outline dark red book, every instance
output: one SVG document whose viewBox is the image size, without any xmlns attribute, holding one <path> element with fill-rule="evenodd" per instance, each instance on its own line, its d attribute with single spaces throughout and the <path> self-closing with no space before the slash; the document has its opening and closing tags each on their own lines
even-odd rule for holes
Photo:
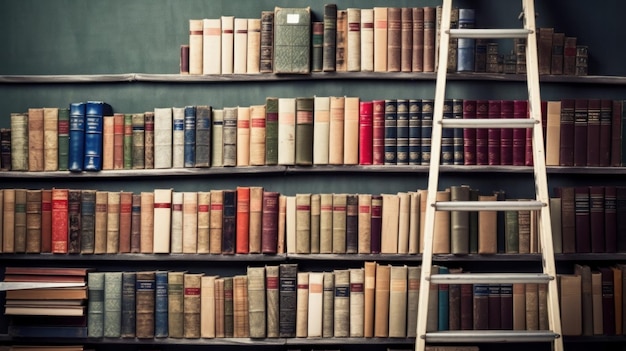
<svg viewBox="0 0 626 351">
<path fill-rule="evenodd" d="M 119 253 L 131 253 L 131 241 L 132 219 L 132 199 L 133 193 L 131 192 L 122 191 L 120 194 L 120 205 L 119 226 L 120 230 L 119 235 Z"/>
<path fill-rule="evenodd" d="M 589 186 L 589 224 L 591 239 L 591 252 L 598 253 L 605 252 L 605 200 L 605 188 L 602 186 Z"/>
<path fill-rule="evenodd" d="M 42 230 L 41 236 L 41 253 L 51 253 L 51 244 L 52 226 L 51 222 L 52 220 L 52 191 L 49 189 L 43 189 L 42 192 L 42 202 L 41 206 L 42 210 L 41 226 Z"/>
<path fill-rule="evenodd" d="M 384 149 L 385 115 L 385 104 L 384 100 L 372 100 L 373 107 L 372 122 L 372 164 L 376 165 L 380 165 L 384 164 Z"/>
<path fill-rule="evenodd" d="M 473 330 L 485 330 L 489 329 L 489 284 L 473 284 Z"/>
<path fill-rule="evenodd" d="M 472 128 L 467 128 L 463 130 L 464 160 L 464 165 L 476 165 L 476 129 Z M 476 100 L 463 100 L 463 110 L 462 119 L 476 119 Z"/>
<path fill-rule="evenodd" d="M 269 254 L 275 254 L 277 251 L 278 225 L 279 199 L 279 192 L 263 191 L 262 216 L 262 237 L 261 239 L 262 253 Z"/>
<path fill-rule="evenodd" d="M 488 128 L 488 165 L 501 165 L 501 128 Z M 501 110 L 502 100 L 489 100 L 488 105 L 488 119 L 497 119 L 501 118 Z"/>
<path fill-rule="evenodd" d="M 600 267 L 602 288 L 602 303 L 603 335 L 616 335 L 615 314 L 615 306 L 614 281 L 613 272 L 610 267 Z"/>
<path fill-rule="evenodd" d="M 506 330 L 513 330 L 513 285 L 511 284 L 500 284 L 500 297 L 501 329 Z"/>
<path fill-rule="evenodd" d="M 542 133 L 544 144 L 544 150 L 546 146 L 547 126 L 547 111 L 548 101 L 542 100 L 541 103 L 541 113 L 542 129 Z"/>
<path fill-rule="evenodd" d="M 600 166 L 600 152 L 601 130 L 601 99 L 588 99 L 587 118 L 587 130 L 586 165 L 594 167 Z"/>
<path fill-rule="evenodd" d="M 590 210 L 589 187 L 575 187 L 574 191 L 575 193 L 574 197 L 575 205 L 575 231 L 576 253 L 587 253 L 591 252 L 590 218 Z"/>
<path fill-rule="evenodd" d="M 533 166 L 533 129 L 528 127 L 525 131 L 526 138 L 525 143 L 525 166 Z M 543 140 L 545 141 L 545 134 L 547 121 L 547 101 L 544 105 L 543 102 L 540 105 L 543 110 L 541 111 L 542 129 L 542 134 Z M 527 103 L 527 118 L 530 118 L 530 107 Z M 545 142 L 543 145 L 545 151 Z"/>
<path fill-rule="evenodd" d="M 615 167 L 621 166 L 621 139 L 622 125 L 621 127 L 622 119 L 622 100 L 612 100 L 611 121 L 611 147 L 610 162 L 610 166 Z"/>
<path fill-rule="evenodd" d="M 587 166 L 587 154 L 588 140 L 587 136 L 588 130 L 588 99 L 575 99 L 574 116 L 574 166 Z"/>
<path fill-rule="evenodd" d="M 237 194 L 235 190 L 229 189 L 223 191 L 223 198 L 222 237 L 222 254 L 235 254 L 236 225 L 236 212 Z"/>
<path fill-rule="evenodd" d="M 500 132 L 500 165 L 513 165 L 513 129 L 509 128 L 502 128 Z M 501 105 L 501 113 L 500 118 L 513 118 L 513 100 L 502 100 Z"/>
<path fill-rule="evenodd" d="M 357 253 L 358 249 L 358 196 L 355 194 L 348 194 L 346 202 L 346 253 Z"/>
<path fill-rule="evenodd" d="M 617 186 L 616 189 L 616 198 L 617 234 L 617 252 L 626 252 L 626 186 Z"/>
<path fill-rule="evenodd" d="M 489 291 L 488 302 L 488 328 L 494 330 L 501 329 L 501 305 L 500 284 L 489 284 L 488 287 Z"/>
<path fill-rule="evenodd" d="M 382 218 L 382 195 L 377 195 L 372 195 L 371 212 L 371 232 L 370 241 L 371 253 L 380 253 L 381 247 L 381 240 Z"/>
<path fill-rule="evenodd" d="M 373 138 L 373 101 L 360 101 L 359 120 L 359 165 L 371 165 L 373 162 L 372 144 Z"/>
<path fill-rule="evenodd" d="M 461 330 L 473 330 L 473 285 L 466 283 L 461 285 Z"/>
<path fill-rule="evenodd" d="M 52 225 L 52 236 L 51 240 L 52 244 L 52 253 L 68 253 L 68 234 L 69 230 L 68 219 L 68 189 L 52 189 L 52 217 L 51 221 Z"/>
<path fill-rule="evenodd" d="M 482 128 L 478 129 L 475 129 L 476 137 L 476 165 L 488 165 L 489 162 L 488 157 L 488 129 Z M 476 100 L 476 119 L 485 119 L 489 118 L 489 100 Z"/>
<path fill-rule="evenodd" d="M 612 128 L 612 101 L 608 99 L 602 99 L 600 102 L 600 125 L 599 148 L 599 156 L 598 166 L 605 167 L 610 166 L 611 154 Z"/>
<path fill-rule="evenodd" d="M 250 205 L 250 187 L 244 186 L 238 186 L 236 190 L 236 253 L 241 254 L 245 254 L 249 253 Z"/>
<path fill-rule="evenodd" d="M 513 165 L 518 166 L 522 166 L 526 164 L 525 160 L 526 158 L 526 128 L 513 128 Z M 527 107 L 527 100 L 513 100 L 513 118 L 528 118 Z"/>
<path fill-rule="evenodd" d="M 573 187 L 562 187 L 556 189 L 556 197 L 561 197 L 561 220 L 562 242 L 562 253 L 576 253 L 576 239 L 575 232 L 576 228 L 575 223 L 576 223 L 575 202 L 575 193 Z"/>
<path fill-rule="evenodd" d="M 604 223 L 605 245 L 605 252 L 609 253 L 613 253 L 617 251 L 617 210 L 616 206 L 617 196 L 617 191 L 615 186 L 604 186 Z"/>
<path fill-rule="evenodd" d="M 559 160 L 560 166 L 574 166 L 574 117 L 575 99 L 564 99 L 561 101 L 560 130 L 560 151 Z"/>
<path fill-rule="evenodd" d="M 11 267 L 5 267 L 5 275 L 32 275 L 55 276 L 78 276 L 85 277 L 89 270 L 88 268 L 70 267 Z"/>
</svg>

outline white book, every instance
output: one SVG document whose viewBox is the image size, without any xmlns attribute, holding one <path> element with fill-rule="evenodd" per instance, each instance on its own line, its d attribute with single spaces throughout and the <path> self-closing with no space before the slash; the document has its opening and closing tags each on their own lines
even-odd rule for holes
<svg viewBox="0 0 626 351">
<path fill-rule="evenodd" d="M 344 143 L 344 125 L 345 103 L 345 97 L 342 96 L 338 97 L 330 97 L 330 110 L 329 133 L 329 164 L 338 165 L 342 165 L 343 163 L 344 149 L 343 151 Z"/>
<path fill-rule="evenodd" d="M 248 19 L 244 18 L 234 18 L 234 36 L 233 59 L 233 73 L 238 74 L 245 74 L 247 67 L 247 43 L 248 37 L 247 31 Z"/>
<path fill-rule="evenodd" d="M 217 17 L 212 19 L 203 19 L 203 74 L 221 74 L 221 20 Z"/>
<path fill-rule="evenodd" d="M 320 272 L 309 272 L 309 285 L 308 308 L 308 337 L 322 337 L 322 330 L 323 298 L 323 283 L 324 273 Z"/>
<path fill-rule="evenodd" d="M 397 254 L 409 254 L 409 242 L 410 220 L 410 212 L 411 198 L 409 192 L 398 192 L 399 201 L 398 224 L 398 241 Z"/>
<path fill-rule="evenodd" d="M 237 137 L 236 144 L 237 142 L 236 153 L 237 151 L 236 160 L 236 166 L 250 166 L 250 107 L 243 107 L 239 106 L 237 112 Z"/>
<path fill-rule="evenodd" d="M 173 107 L 172 110 L 173 121 L 172 140 L 172 168 L 184 168 L 184 107 Z"/>
<path fill-rule="evenodd" d="M 171 224 L 171 232 L 170 249 L 171 253 L 183 253 L 183 213 L 182 209 L 183 205 L 183 192 L 172 192 L 172 201 Z"/>
<path fill-rule="evenodd" d="M 216 276 L 201 276 L 201 302 L 200 329 L 202 338 L 215 338 L 215 284 Z"/>
<path fill-rule="evenodd" d="M 221 74 L 232 74 L 233 70 L 234 60 L 233 62 L 234 54 L 234 16 L 222 16 L 221 19 Z"/>
<path fill-rule="evenodd" d="M 296 254 L 296 196 L 285 196 L 286 202 L 286 216 L 285 220 L 286 222 L 285 226 L 286 253 L 291 254 Z"/>
<path fill-rule="evenodd" d="M 283 165 L 295 165 L 295 114 L 296 98 L 278 98 L 278 164 Z"/>
<path fill-rule="evenodd" d="M 373 20 L 374 14 L 373 9 L 361 9 L 361 30 L 360 34 L 361 38 L 360 54 L 361 66 L 361 71 L 373 71 L 374 45 L 374 33 Z"/>
<path fill-rule="evenodd" d="M 297 272 L 297 288 L 296 311 L 296 337 L 307 337 L 308 329 L 308 314 L 309 306 L 308 302 L 309 290 L 309 272 Z"/>
<path fill-rule="evenodd" d="M 260 18 L 252 18 L 248 20 L 248 27 L 247 50 L 247 62 L 246 73 L 253 74 L 260 73 L 260 48 L 261 26 L 261 22 Z"/>
<path fill-rule="evenodd" d="M 343 149 L 344 153 L 343 158 L 343 164 L 348 165 L 357 165 L 359 162 L 359 97 L 345 97 L 344 106 L 344 135 L 343 139 L 344 143 Z"/>
<path fill-rule="evenodd" d="M 381 253 L 397 253 L 398 245 L 399 211 L 399 196 L 396 194 L 382 194 L 383 205 L 382 206 L 382 217 L 381 248 Z"/>
<path fill-rule="evenodd" d="M 172 206 L 172 189 L 154 189 L 154 219 L 153 242 L 153 253 L 170 253 L 171 212 Z"/>
<path fill-rule="evenodd" d="M 189 22 L 189 74 L 199 75 L 203 73 L 202 63 L 203 63 L 203 19 L 190 19 Z"/>
<path fill-rule="evenodd" d="M 330 109 L 330 97 L 322 97 L 314 96 L 314 108 L 313 153 L 313 164 L 320 165 L 328 164 L 329 156 L 329 131 Z"/>
<path fill-rule="evenodd" d="M 347 38 L 347 42 L 346 46 L 347 50 L 347 71 L 361 71 L 361 61 L 360 57 L 361 53 L 361 8 L 347 8 L 347 15 L 348 27 Z"/>
<path fill-rule="evenodd" d="M 365 280 L 363 268 L 352 268 L 350 271 L 350 337 L 364 337 L 364 280 Z"/>
<path fill-rule="evenodd" d="M 156 169 L 171 168 L 172 166 L 172 128 L 173 124 L 172 113 L 172 108 L 155 108 L 154 111 L 154 161 Z"/>
<path fill-rule="evenodd" d="M 197 235 L 198 223 L 197 219 L 198 209 L 198 199 L 197 192 L 183 192 L 183 210 L 182 208 L 183 215 L 183 253 L 197 253 Z"/>
</svg>

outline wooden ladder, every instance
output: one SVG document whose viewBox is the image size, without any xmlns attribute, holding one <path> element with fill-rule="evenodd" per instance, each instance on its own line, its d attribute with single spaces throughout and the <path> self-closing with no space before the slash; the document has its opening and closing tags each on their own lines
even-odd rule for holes
<svg viewBox="0 0 626 351">
<path fill-rule="evenodd" d="M 550 218 L 549 201 L 541 120 L 541 105 L 539 84 L 537 42 L 534 5 L 533 0 L 522 0 L 524 26 L 520 29 L 450 29 L 452 0 L 443 0 L 432 134 L 431 150 L 424 232 L 424 240 L 418 305 L 416 351 L 424 351 L 427 343 L 540 342 L 550 342 L 554 351 L 563 351 L 557 281 Z M 532 129 L 532 143 L 536 199 L 531 201 L 471 201 L 437 202 L 436 195 L 438 188 L 443 128 L 521 128 Z M 539 225 L 539 242 L 542 259 L 543 273 L 525 273 L 521 272 L 493 273 L 432 274 L 433 244 L 435 221 L 435 211 L 505 211 L 528 210 L 536 211 Z M 526 66 L 529 114 L 531 118 L 519 119 L 443 119 L 443 112 L 447 74 L 448 51 L 450 38 L 526 38 Z M 431 284 L 464 284 L 531 283 L 547 284 L 547 299 L 549 330 L 473 330 L 435 331 L 427 330 L 429 293 Z"/>
</svg>

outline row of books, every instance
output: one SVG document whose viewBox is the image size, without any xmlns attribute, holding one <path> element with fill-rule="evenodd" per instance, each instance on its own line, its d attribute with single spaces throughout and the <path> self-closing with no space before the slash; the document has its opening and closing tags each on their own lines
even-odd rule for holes
<svg viewBox="0 0 626 351">
<path fill-rule="evenodd" d="M 322 97 L 282 98 L 267 97 L 264 105 L 216 108 L 206 105 L 166 108 L 134 114 L 111 113 L 88 117 L 80 114 L 69 116 L 66 108 L 30 108 L 28 113 L 14 113 L 11 117 L 11 128 L 0 131 L 2 147 L 2 170 L 45 171 L 51 170 L 90 171 L 121 169 L 177 168 L 282 165 L 428 165 L 430 160 L 433 99 L 386 99 L 364 101 L 356 97 Z M 577 98 L 541 102 L 546 147 L 546 164 L 550 166 L 621 166 L 625 165 L 623 110 L 623 100 Z M 442 164 L 469 165 L 532 165 L 531 129 L 457 129 L 444 129 L 442 137 Z M 528 118 L 528 102 L 524 100 L 491 100 L 447 99 L 444 103 L 444 118 Z M 78 110 L 85 107 L 101 111 L 105 103 L 88 102 L 71 105 Z M 87 128 L 68 128 L 86 122 Z"/>
</svg>

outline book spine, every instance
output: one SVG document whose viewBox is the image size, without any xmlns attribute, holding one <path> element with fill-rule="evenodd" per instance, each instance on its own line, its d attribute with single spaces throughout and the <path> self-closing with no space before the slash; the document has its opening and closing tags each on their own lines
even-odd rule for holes
<svg viewBox="0 0 626 351">
<path fill-rule="evenodd" d="M 112 114 L 111 116 L 103 116 L 103 131 L 102 162 L 102 170 L 112 170 L 114 162 L 114 141 L 115 137 L 114 132 L 114 126 L 115 118 Z"/>
<path fill-rule="evenodd" d="M 364 273 L 364 269 L 360 268 L 349 269 L 349 337 L 364 337 L 364 282 L 365 278 Z"/>
<path fill-rule="evenodd" d="M 153 338 L 154 336 L 155 287 L 155 272 L 137 272 L 136 277 L 136 338 Z"/>
<path fill-rule="evenodd" d="M 154 151 L 155 140 L 154 127 L 154 111 L 146 111 L 144 114 L 144 164 L 146 169 L 154 169 L 155 158 Z"/>
<path fill-rule="evenodd" d="M 433 106 L 434 100 L 430 99 L 422 99 L 422 115 L 421 138 L 421 164 L 426 165 L 430 164 L 431 150 L 432 123 L 434 110 L 433 111 L 434 105 Z"/>
<path fill-rule="evenodd" d="M 397 164 L 397 121 L 397 101 L 394 99 L 387 99 L 385 102 L 385 117 L 384 128 L 385 132 L 384 139 L 384 164 L 394 165 Z"/>
<path fill-rule="evenodd" d="M 196 145 L 196 106 L 186 106 L 184 109 L 184 167 L 191 168 L 195 167 Z"/>
<path fill-rule="evenodd" d="M 284 73 L 307 74 L 310 72 L 310 52 L 311 30 L 311 13 L 309 7 L 301 8 L 287 8 L 275 7 L 274 57 L 274 73 Z"/>
<path fill-rule="evenodd" d="M 251 74 L 255 74 L 260 73 L 260 47 L 261 25 L 261 18 L 248 18 L 247 21 L 248 33 L 246 45 L 246 73 Z"/>
<path fill-rule="evenodd" d="M 266 165 L 276 165 L 278 162 L 278 98 L 268 97 L 266 100 L 266 152 L 265 161 Z"/>
<path fill-rule="evenodd" d="M 27 115 L 28 120 L 27 125 L 28 133 L 27 131 L 28 139 L 28 171 L 43 171 L 45 162 L 44 157 L 44 113 L 43 108 L 29 108 Z"/>
<path fill-rule="evenodd" d="M 172 115 L 172 108 L 155 108 L 154 111 L 154 168 L 158 169 L 165 168 L 172 168 L 172 128 L 173 124 Z"/>
<path fill-rule="evenodd" d="M 133 165 L 133 158 L 132 160 L 133 152 L 133 131 L 132 114 L 124 114 L 124 119 L 123 150 L 123 169 L 132 169 Z"/>
<path fill-rule="evenodd" d="M 134 338 L 135 334 L 136 320 L 135 321 L 136 298 L 135 292 L 136 280 L 136 272 L 122 272 L 122 285 L 121 308 L 121 324 L 120 333 L 121 337 L 130 338 Z"/>
<path fill-rule="evenodd" d="M 279 193 L 275 192 L 264 191 L 263 195 L 262 216 L 262 228 L 261 249 L 262 253 L 272 254 L 277 252 L 278 226 L 278 201 Z"/>
<path fill-rule="evenodd" d="M 310 248 L 311 211 L 311 194 L 296 194 L 296 246 L 295 253 L 306 254 L 311 253 Z"/>
<path fill-rule="evenodd" d="M 259 68 L 261 73 L 273 73 L 273 44 L 274 22 L 274 11 L 261 11 L 261 29 L 260 48 L 261 46 Z"/>
<path fill-rule="evenodd" d="M 130 244 L 130 252 L 137 253 L 141 251 L 141 194 L 133 194 L 131 202 L 131 221 Z"/>
<path fill-rule="evenodd" d="M 278 98 L 278 131 L 277 135 L 278 139 L 278 164 L 283 165 L 295 165 L 295 141 L 296 109 L 296 98 Z"/>
<path fill-rule="evenodd" d="M 168 288 L 167 284 L 168 282 L 168 272 L 164 271 L 157 271 L 155 274 L 155 314 L 154 318 L 155 328 L 155 338 L 161 338 L 168 336 Z"/>
<path fill-rule="evenodd" d="M 204 192 L 198 192 L 197 197 L 198 198 L 197 203 L 197 253 L 201 253 L 205 254 L 210 252 L 210 199 L 211 193 L 208 191 Z"/>
<path fill-rule="evenodd" d="M 358 253 L 359 239 L 358 235 L 359 233 L 359 209 L 358 196 L 355 194 L 348 194 L 346 200 L 346 253 Z"/>
<path fill-rule="evenodd" d="M 131 146 L 132 169 L 145 169 L 145 117 L 143 113 L 135 113 L 131 115 L 132 131 L 132 148 Z"/>
<path fill-rule="evenodd" d="M 215 338 L 216 313 L 216 293 L 215 295 L 216 276 L 202 276 L 201 281 L 201 303 L 200 322 L 201 338 Z"/>
<path fill-rule="evenodd" d="M 459 38 L 458 42 L 457 65 L 457 72 L 470 72 L 474 71 L 475 65 L 474 56 L 476 40 L 468 38 Z M 475 14 L 474 9 L 460 8 L 459 13 L 458 28 L 463 29 L 474 28 L 475 24 Z"/>
<path fill-rule="evenodd" d="M 25 253 L 26 249 L 26 197 L 27 189 L 15 189 L 15 209 L 14 222 L 15 226 L 14 233 L 14 251 L 17 253 Z M 65 250 L 67 250 L 67 235 L 65 238 Z"/>
<path fill-rule="evenodd" d="M 237 166 L 237 107 L 224 107 L 223 126 L 223 166 Z"/>
<path fill-rule="evenodd" d="M 224 337 L 234 337 L 234 317 L 233 284 L 233 277 L 225 277 L 224 280 Z"/>
<path fill-rule="evenodd" d="M 279 337 L 295 337 L 296 333 L 296 302 L 297 286 L 296 282 L 297 276 L 297 264 L 280 264 L 279 269 Z"/>
<path fill-rule="evenodd" d="M 198 240 L 197 236 L 198 226 L 198 192 L 183 192 L 182 215 L 182 253 L 194 254 L 197 253 Z"/>
<path fill-rule="evenodd" d="M 309 272 L 297 272 L 296 307 L 296 337 L 308 337 L 308 312 L 309 308 L 308 304 L 309 288 Z"/>
<path fill-rule="evenodd" d="M 185 119 L 184 108 L 178 107 L 174 107 L 172 110 L 172 118 L 173 122 L 172 127 L 172 168 L 184 168 L 184 156 L 185 134 Z"/>
<path fill-rule="evenodd" d="M 266 266 L 266 278 L 265 276 L 267 312 L 266 314 L 267 334 L 267 338 L 275 338 L 279 337 L 279 266 Z"/>
<path fill-rule="evenodd" d="M 43 108 L 43 141 L 44 163 L 44 171 L 56 171 L 58 168 L 58 108 Z"/>
<path fill-rule="evenodd" d="M 324 7 L 323 22 L 324 26 L 323 39 L 323 71 L 328 72 L 334 72 L 336 69 L 336 42 L 337 20 L 337 4 L 325 4 Z"/>
<path fill-rule="evenodd" d="M 58 108 L 58 123 L 57 127 L 58 139 L 58 170 L 63 171 L 68 170 L 69 142 L 69 108 Z"/>
<path fill-rule="evenodd" d="M 224 109 L 212 109 L 212 128 L 211 161 L 211 167 L 218 167 L 223 166 L 223 115 Z"/>
<path fill-rule="evenodd" d="M 67 253 L 68 247 L 68 233 L 69 229 L 68 216 L 68 201 L 69 191 L 66 189 L 53 189 L 52 194 L 52 253 Z M 7 207 L 5 201 L 5 211 Z M 5 247 L 4 252 L 8 252 Z M 15 203 L 16 208 L 18 203 Z M 17 214 L 17 208 L 15 210 Z"/>
<path fill-rule="evenodd" d="M 131 218 L 132 214 L 132 198 L 133 192 L 128 192 L 123 191 L 120 192 L 119 223 L 119 240 L 118 253 L 130 253 L 131 249 L 131 228 L 132 222 Z"/>
<path fill-rule="evenodd" d="M 398 99 L 397 104 L 396 146 L 396 164 L 401 165 L 409 165 L 409 99 Z"/>
<path fill-rule="evenodd" d="M 372 100 L 373 107 L 373 111 L 372 134 L 372 164 L 376 165 L 380 165 L 384 164 L 384 148 L 385 142 L 384 138 L 385 132 L 385 115 L 384 100 Z"/>
<path fill-rule="evenodd" d="M 122 272 L 105 272 L 104 277 L 104 337 L 120 338 L 121 334 L 121 330 L 122 306 L 121 302 L 122 298 Z"/>
<path fill-rule="evenodd" d="M 99 171 L 102 169 L 103 135 L 103 117 L 112 113 L 110 105 L 103 102 L 95 101 L 90 101 L 86 103 L 85 112 L 85 123 L 84 146 L 84 157 L 83 166 L 85 171 Z"/>
<path fill-rule="evenodd" d="M 236 234 L 236 190 L 224 190 L 223 195 L 223 203 L 222 226 L 222 254 L 235 254 Z"/>
<path fill-rule="evenodd" d="M 334 286 L 334 319 L 333 323 L 334 329 L 334 337 L 350 337 L 350 271 L 347 269 L 335 269 L 334 272 L 335 279 Z"/>
<path fill-rule="evenodd" d="M 43 189 L 41 197 L 41 230 L 42 228 L 41 237 L 41 253 L 51 253 L 51 238 L 52 228 L 51 224 L 52 216 L 52 189 Z M 0 191 L 0 207 L 1 208 L 3 204 L 3 198 L 4 194 L 3 191 Z M 3 227 L 0 227 L 0 232 L 2 232 Z M 0 213 L 4 212 L 0 209 L 0 210 Z"/>
<path fill-rule="evenodd" d="M 103 272 L 89 272 L 87 277 L 88 291 L 89 295 L 88 304 L 88 315 L 87 322 L 88 336 L 96 338 L 104 336 L 104 294 L 105 276 Z"/>
<path fill-rule="evenodd" d="M 26 195 L 26 246 L 25 248 L 27 253 L 41 253 L 42 231 L 42 190 L 27 190 Z"/>
<path fill-rule="evenodd" d="M 255 166 L 260 166 L 265 165 L 266 145 L 266 105 L 254 105 L 250 107 L 250 165 Z"/>
<path fill-rule="evenodd" d="M 250 187 L 244 186 L 238 186 L 236 189 L 236 202 L 235 206 L 236 208 L 235 243 L 235 253 L 245 254 L 249 252 L 249 241 L 250 219 Z"/>
<path fill-rule="evenodd" d="M 81 190 L 71 189 L 68 194 L 68 221 L 69 225 L 68 242 L 68 253 L 81 253 L 82 222 L 81 224 Z"/>
<path fill-rule="evenodd" d="M 311 72 L 321 72 L 323 69 L 323 63 L 324 23 L 323 21 L 314 21 L 312 24 L 312 37 L 311 60 Z"/>
<path fill-rule="evenodd" d="M 417 165 L 421 164 L 421 135 L 422 103 L 420 99 L 410 99 L 409 104 L 408 141 L 408 163 L 411 165 Z"/>
<path fill-rule="evenodd" d="M 86 103 L 72 103 L 70 106 L 70 117 L 69 121 L 70 125 L 69 134 L 69 144 L 68 169 L 71 171 L 82 171 L 83 169 L 85 126 Z M 15 166 L 12 168 L 18 170 Z M 14 142 L 16 138 L 13 138 Z"/>
<path fill-rule="evenodd" d="M 373 162 L 373 148 L 372 144 L 373 138 L 373 101 L 361 101 L 359 105 L 359 140 L 358 144 L 359 156 L 359 165 L 371 165 Z"/>
<path fill-rule="evenodd" d="M 169 272 L 168 275 L 168 321 L 168 334 L 170 338 L 182 338 L 184 333 L 183 330 L 183 322 L 184 318 L 183 314 L 184 306 L 183 300 L 184 300 L 184 272 Z"/>
<path fill-rule="evenodd" d="M 183 330 L 185 338 L 199 338 L 200 336 L 201 290 L 201 280 L 202 274 L 197 274 L 185 273 L 183 280 Z"/>
<path fill-rule="evenodd" d="M 449 128 L 445 128 L 442 132 L 441 159 L 441 163 L 444 165 L 450 165 L 454 163 L 454 129 Z M 443 107 L 443 118 L 448 119 L 454 118 L 453 111 L 453 99 L 445 99 Z"/>
<path fill-rule="evenodd" d="M 266 307 L 265 303 L 266 299 L 266 282 L 265 267 L 248 267 L 247 271 L 248 289 L 248 296 L 249 306 L 248 310 L 249 329 L 249 336 L 252 338 L 266 338 Z"/>
<path fill-rule="evenodd" d="M 313 120 L 314 98 L 303 98 L 296 98 L 295 105 L 295 165 L 313 165 Z"/>
<path fill-rule="evenodd" d="M 108 191 L 107 210 L 107 216 L 106 245 L 106 253 L 119 253 L 119 234 L 120 196 L 120 192 L 116 191 Z"/>
</svg>

